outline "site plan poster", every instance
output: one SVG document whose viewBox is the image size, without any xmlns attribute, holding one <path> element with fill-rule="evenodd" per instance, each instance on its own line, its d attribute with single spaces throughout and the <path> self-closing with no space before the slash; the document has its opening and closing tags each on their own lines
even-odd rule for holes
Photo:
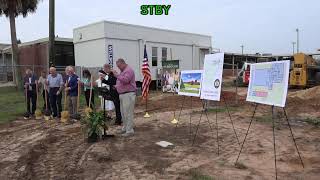
<svg viewBox="0 0 320 180">
<path fill-rule="evenodd" d="M 200 97 L 201 86 L 202 74 L 202 70 L 189 70 L 187 71 L 181 71 L 180 81 L 178 90 L 178 94 L 181 95 L 197 97 Z"/>
<path fill-rule="evenodd" d="M 249 86 L 247 96 L 247 101 L 259 103 L 268 105 L 272 105 L 280 107 L 285 107 L 288 85 L 290 61 L 279 61 L 275 62 L 271 62 L 263 63 L 251 64 Z"/>
<path fill-rule="evenodd" d="M 205 56 L 203 72 L 202 86 L 201 93 L 201 99 L 211 100 L 216 101 L 220 101 L 221 90 L 222 80 L 223 69 L 224 59 L 224 53 L 217 53 L 215 54 L 209 54 Z"/>
</svg>

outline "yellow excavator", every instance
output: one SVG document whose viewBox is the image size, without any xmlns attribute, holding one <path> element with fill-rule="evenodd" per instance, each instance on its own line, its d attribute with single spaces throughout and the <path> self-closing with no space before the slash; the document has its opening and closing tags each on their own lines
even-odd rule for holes
<svg viewBox="0 0 320 180">
<path fill-rule="evenodd" d="M 316 60 L 310 56 L 303 53 L 298 53 L 294 55 L 294 62 L 293 67 L 290 73 L 290 79 L 289 83 L 291 87 L 303 88 L 315 86 L 320 85 L 320 64 L 318 64 Z"/>
</svg>

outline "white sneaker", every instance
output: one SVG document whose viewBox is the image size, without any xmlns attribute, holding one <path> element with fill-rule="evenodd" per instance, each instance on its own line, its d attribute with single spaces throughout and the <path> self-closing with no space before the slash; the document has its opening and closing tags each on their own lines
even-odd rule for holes
<svg viewBox="0 0 320 180">
<path fill-rule="evenodd" d="M 121 130 L 118 131 L 118 134 L 125 134 L 126 132 L 126 131 L 121 129 Z"/>
<path fill-rule="evenodd" d="M 129 137 L 134 135 L 134 133 L 125 133 L 120 136 L 124 137 Z"/>
</svg>

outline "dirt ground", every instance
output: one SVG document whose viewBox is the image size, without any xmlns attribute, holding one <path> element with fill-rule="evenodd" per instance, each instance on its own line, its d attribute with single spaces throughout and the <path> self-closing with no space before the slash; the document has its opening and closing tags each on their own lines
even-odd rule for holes
<svg viewBox="0 0 320 180">
<path fill-rule="evenodd" d="M 92 144 L 88 144 L 85 138 L 82 125 L 78 123 L 63 124 L 53 121 L 48 122 L 36 120 L 19 120 L 6 124 L 0 125 L 0 179 L 33 179 L 90 179 L 107 179 L 179 179 L 183 180 L 192 178 L 192 171 L 221 180 L 236 179 L 240 180 L 261 179 L 275 179 L 271 115 L 269 106 L 258 106 L 257 112 L 237 166 L 234 165 L 240 148 L 234 133 L 225 107 L 220 106 L 218 113 L 219 153 L 217 147 L 217 137 L 216 114 L 214 110 L 209 110 L 208 114 L 210 127 L 207 120 L 203 118 L 193 147 L 192 141 L 200 115 L 202 103 L 193 97 L 191 109 L 191 99 L 187 98 L 183 102 L 183 97 L 175 95 L 158 93 L 152 95 L 148 106 L 152 117 L 148 119 L 143 119 L 143 111 L 145 106 L 141 101 L 137 102 L 135 120 L 135 136 L 127 138 L 122 138 L 116 133 L 120 127 L 111 126 L 109 133 L 116 134 L 116 137 Z M 277 109 L 276 116 L 280 118 L 276 123 L 276 140 L 278 179 L 298 180 L 302 179 L 317 180 L 320 176 L 320 128 L 302 121 L 306 116 L 315 117 L 320 117 L 319 106 L 292 99 L 288 101 L 287 111 L 291 122 L 296 141 L 302 156 L 305 168 L 302 167 L 281 109 Z M 243 140 L 253 112 L 253 104 L 245 103 L 243 96 L 238 98 L 240 106 L 230 108 L 236 131 L 241 143 Z M 178 116 L 182 103 L 184 105 L 178 127 L 171 124 L 175 109 Z M 162 140 L 172 142 L 174 146 L 163 149 L 154 143 Z M 233 105 L 233 93 L 224 92 L 228 103 Z M 191 114 L 191 126 L 189 126 L 190 114 Z"/>
</svg>

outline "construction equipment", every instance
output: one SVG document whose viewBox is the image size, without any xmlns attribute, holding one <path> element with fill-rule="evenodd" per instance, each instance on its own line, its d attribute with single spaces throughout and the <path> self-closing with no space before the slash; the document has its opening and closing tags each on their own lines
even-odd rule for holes
<svg viewBox="0 0 320 180">
<path fill-rule="evenodd" d="M 237 79 L 238 86 L 247 86 L 249 85 L 250 71 L 250 65 L 253 63 L 249 63 L 245 62 L 242 67 L 242 68 L 238 74 Z M 235 82 L 236 84 L 236 81 Z"/>
<path fill-rule="evenodd" d="M 292 71 L 290 73 L 290 81 L 289 83 L 291 87 L 296 87 L 303 88 L 310 87 L 318 85 L 320 85 L 320 64 L 317 63 L 315 59 L 310 56 L 303 53 L 299 53 L 294 55 L 294 63 Z"/>
</svg>

